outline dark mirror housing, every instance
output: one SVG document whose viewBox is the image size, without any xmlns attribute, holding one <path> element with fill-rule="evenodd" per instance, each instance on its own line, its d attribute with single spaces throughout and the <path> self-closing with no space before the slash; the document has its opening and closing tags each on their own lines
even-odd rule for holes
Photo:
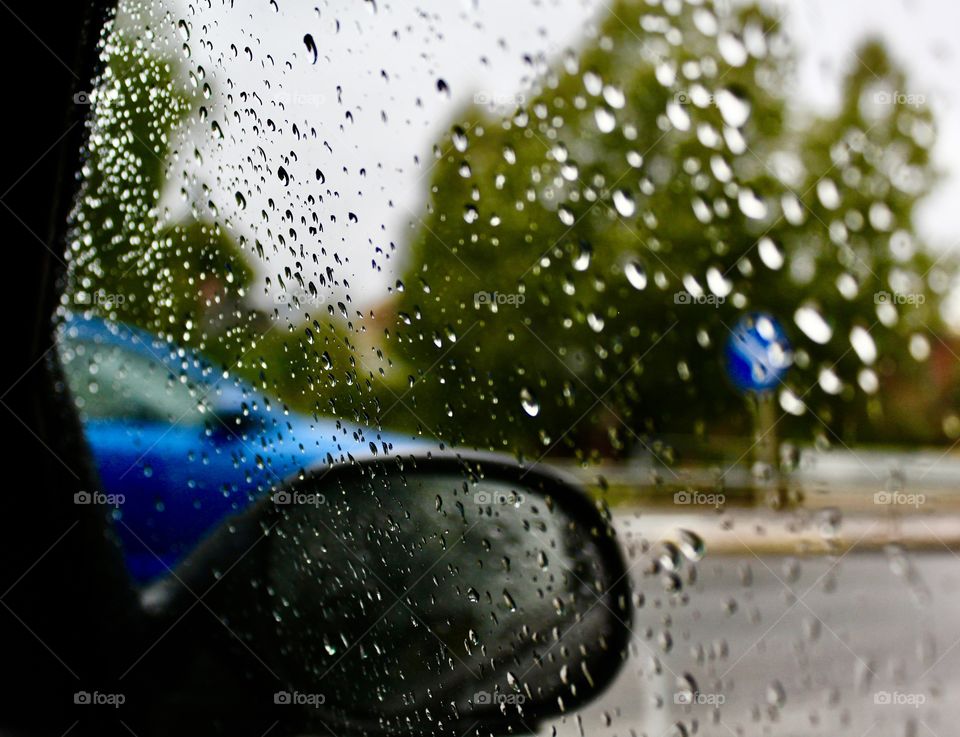
<svg viewBox="0 0 960 737">
<path fill-rule="evenodd" d="M 626 569 L 609 522 L 585 492 L 555 473 L 489 454 L 443 454 L 367 460 L 308 472 L 283 485 L 241 516 L 229 521 L 167 579 L 145 591 L 145 600 L 156 616 L 170 619 L 195 600 L 183 590 L 202 591 L 215 586 L 215 607 L 232 633 L 263 659 L 272 675 L 261 696 L 294 731 L 387 735 L 529 732 L 543 719 L 572 710 L 597 696 L 612 680 L 627 652 L 631 609 Z M 245 556 L 237 571 L 230 570 L 239 555 Z"/>
</svg>

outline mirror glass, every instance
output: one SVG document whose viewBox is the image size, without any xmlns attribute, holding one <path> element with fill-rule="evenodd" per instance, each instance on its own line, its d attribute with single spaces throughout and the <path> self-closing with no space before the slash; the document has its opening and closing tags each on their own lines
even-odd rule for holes
<svg viewBox="0 0 960 737">
<path fill-rule="evenodd" d="M 290 684 L 289 700 L 324 706 L 314 713 L 328 723 L 378 726 L 390 733 L 405 733 L 410 728 L 459 732 L 479 724 L 511 725 L 526 732 L 542 715 L 561 713 L 595 696 L 610 680 L 625 652 L 629 614 L 626 572 L 606 521 L 587 497 L 557 479 L 498 460 L 470 466 L 454 458 L 424 458 L 414 462 L 372 461 L 310 475 L 274 493 L 264 508 L 264 523 L 270 531 L 265 578 L 268 612 L 260 612 L 276 640 L 280 676 Z"/>
</svg>

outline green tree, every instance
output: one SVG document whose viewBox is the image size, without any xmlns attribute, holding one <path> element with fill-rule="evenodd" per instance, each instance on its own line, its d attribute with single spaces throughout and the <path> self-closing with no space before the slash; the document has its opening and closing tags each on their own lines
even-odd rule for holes
<svg viewBox="0 0 960 737">
<path fill-rule="evenodd" d="M 224 323 L 223 311 L 243 297 L 253 275 L 236 241 L 215 221 L 189 217 L 171 224 L 160 201 L 171 173 L 170 150 L 197 103 L 182 84 L 175 63 L 144 52 L 140 45 L 119 32 L 113 34 L 105 48 L 104 72 L 97 86 L 79 196 L 73 213 L 66 298 L 74 309 L 80 308 L 180 339 L 205 325 L 211 327 Z"/>
<path fill-rule="evenodd" d="M 649 434 L 750 433 L 750 412 L 726 380 L 721 351 L 736 320 L 747 311 L 764 310 L 778 317 L 789 332 L 796 353 L 782 404 L 794 410 L 780 426 L 793 435 L 875 436 L 885 409 L 873 383 L 919 370 L 907 347 L 913 335 L 937 324 L 937 294 L 927 285 L 931 261 L 918 246 L 911 219 L 914 206 L 933 181 L 929 156 L 933 127 L 929 112 L 892 94 L 906 88 L 902 74 L 877 42 L 857 51 L 862 60 L 845 78 L 842 109 L 832 118 L 809 120 L 791 112 L 786 96 L 792 58 L 775 20 L 753 6 L 724 17 L 713 6 L 620 0 L 582 53 L 565 57 L 515 113 L 501 118 L 475 106 L 460 113 L 449 135 L 438 143 L 426 225 L 414 237 L 397 309 L 410 323 L 397 343 L 398 354 L 418 370 L 408 400 L 413 418 L 457 442 L 556 453 L 619 452 Z M 922 306 L 877 304 L 882 292 L 923 294 Z M 504 302 L 498 306 L 475 296 L 496 291 Z M 690 294 L 704 297 L 704 303 L 680 304 Z"/>
<path fill-rule="evenodd" d="M 183 153 L 192 147 L 190 123 L 209 117 L 204 95 L 189 85 L 180 62 L 151 55 L 130 31 L 123 30 L 121 21 L 104 46 L 104 72 L 97 84 L 79 195 L 73 211 L 64 307 L 135 325 L 182 345 L 189 345 L 297 409 L 371 421 L 367 406 L 374 407 L 372 373 L 357 364 L 357 335 L 363 331 L 332 306 L 316 305 L 316 285 L 307 285 L 288 269 L 278 280 L 294 290 L 288 302 L 297 310 L 290 320 L 281 315 L 279 303 L 272 317 L 249 306 L 255 277 L 251 259 L 263 257 L 261 244 L 251 246 L 210 216 L 217 208 L 195 196 L 199 185 L 182 185 L 179 194 L 190 206 L 186 216 L 174 220 L 163 204 L 172 184 L 186 178 Z"/>
</svg>

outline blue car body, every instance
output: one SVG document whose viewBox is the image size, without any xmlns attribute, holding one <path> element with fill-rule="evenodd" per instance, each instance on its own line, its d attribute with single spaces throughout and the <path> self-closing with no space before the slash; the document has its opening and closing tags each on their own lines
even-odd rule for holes
<svg viewBox="0 0 960 737">
<path fill-rule="evenodd" d="M 428 444 L 407 437 L 363 428 L 347 428 L 338 420 L 314 418 L 283 409 L 280 403 L 211 364 L 200 355 L 125 324 L 72 315 L 58 328 L 58 347 L 69 386 L 77 402 L 85 436 L 103 486 L 78 501 L 111 504 L 117 532 L 130 574 L 142 584 L 171 569 L 226 517 L 241 510 L 289 476 L 309 467 L 347 461 L 353 456 L 395 452 Z"/>
</svg>

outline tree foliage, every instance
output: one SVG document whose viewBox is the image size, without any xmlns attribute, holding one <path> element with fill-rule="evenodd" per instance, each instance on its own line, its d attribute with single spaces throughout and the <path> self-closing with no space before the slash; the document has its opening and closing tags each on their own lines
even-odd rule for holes
<svg viewBox="0 0 960 737">
<path fill-rule="evenodd" d="M 863 45 L 843 82 L 843 104 L 835 116 L 810 119 L 789 103 L 790 49 L 775 20 L 754 6 L 723 16 L 712 5 L 620 0 L 579 53 L 564 56 L 511 115 L 472 105 L 437 145 L 426 222 L 414 237 L 397 309 L 412 321 L 403 348 L 407 363 L 419 369 L 408 401 L 420 422 L 464 443 L 558 453 L 615 452 L 634 446 L 649 434 L 750 433 L 748 406 L 726 381 L 721 350 L 739 316 L 755 310 L 770 312 L 785 325 L 795 349 L 794 365 L 778 393 L 787 434 L 850 438 L 883 435 L 884 393 L 877 388 L 889 377 L 915 374 L 927 330 L 937 326 L 938 271 L 917 242 L 912 220 L 914 206 L 932 184 L 933 125 L 929 112 L 896 94 L 907 87 L 902 73 L 877 41 Z M 908 305 L 891 302 L 921 294 Z"/>
</svg>

